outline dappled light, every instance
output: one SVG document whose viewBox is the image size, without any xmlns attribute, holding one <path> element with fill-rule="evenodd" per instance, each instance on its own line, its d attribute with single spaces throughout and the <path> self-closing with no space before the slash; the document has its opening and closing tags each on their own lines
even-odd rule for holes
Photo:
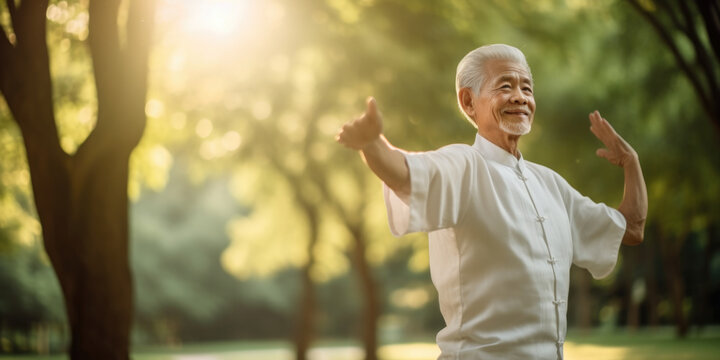
<svg viewBox="0 0 720 360">
<path fill-rule="evenodd" d="M 629 353 L 628 349 L 624 347 L 604 346 L 581 344 L 576 344 L 569 341 L 565 346 L 565 355 L 569 358 L 576 359 L 601 360 L 620 360 L 629 359 L 628 354 Z"/>
<path fill-rule="evenodd" d="M 305 245 L 302 240 L 306 231 L 303 221 L 298 219 L 289 212 L 282 214 L 267 214 L 268 211 L 275 211 L 276 207 L 265 207 L 266 210 L 255 211 L 251 216 L 235 220 L 229 223 L 228 232 L 234 243 L 224 251 L 222 259 L 224 268 L 230 273 L 241 279 L 247 279 L 254 276 L 266 277 L 287 266 L 298 266 L 306 261 L 306 253 L 302 250 Z M 293 229 L 297 232 L 291 241 L 287 241 L 287 235 L 284 229 Z M 279 206 L 287 211 L 292 204 L 287 202 L 279 202 Z M 275 221 L 282 221 L 282 225 L 276 224 Z"/>
<path fill-rule="evenodd" d="M 523 50 L 531 68 L 537 110 L 531 133 L 522 136 L 519 147 L 524 159 L 552 168 L 582 195 L 616 208 L 623 197 L 623 171 L 595 155 L 604 145 L 593 136 L 587 114 L 597 109 L 637 151 L 647 184 L 649 212 L 642 245 L 621 247 L 616 265 L 605 279 L 595 280 L 584 268 L 572 267 L 567 307 L 568 338 L 563 349 L 568 359 L 711 359 L 720 354 L 718 301 L 720 292 L 720 110 L 717 100 L 720 70 L 715 33 L 708 34 L 700 1 L 601 0 L 433 1 L 361 0 L 101 0 L 55 0 L 39 11 L 27 0 L 0 2 L 0 24 L 6 36 L 0 52 L 0 298 L 0 355 L 10 353 L 33 359 L 64 359 L 76 335 L 87 346 L 104 343 L 91 336 L 120 339 L 118 348 L 139 360 L 162 359 L 431 360 L 441 355 L 435 337 L 445 325 L 430 269 L 430 246 L 425 232 L 395 238 L 390 232 L 383 186 L 360 154 L 335 142 L 340 127 L 364 113 L 368 96 L 373 96 L 383 119 L 382 133 L 393 145 L 411 152 L 434 150 L 449 144 L 472 144 L 476 131 L 458 110 L 454 81 L 459 59 L 482 44 L 507 43 Z M 31 22 L 27 33 L 13 24 L 33 16 L 47 25 L 41 34 Z M 29 11 L 14 20 L 11 11 Z"/>
<path fill-rule="evenodd" d="M 425 287 L 419 287 L 415 288 L 404 288 L 396 290 L 390 295 L 390 300 L 395 306 L 402 307 L 413 309 L 419 309 L 426 305 L 429 301 L 434 291 Z"/>
</svg>

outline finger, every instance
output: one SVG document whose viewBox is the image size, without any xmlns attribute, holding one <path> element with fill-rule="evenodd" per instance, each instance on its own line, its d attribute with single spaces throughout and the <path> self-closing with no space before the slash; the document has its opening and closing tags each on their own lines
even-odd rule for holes
<svg viewBox="0 0 720 360">
<path fill-rule="evenodd" d="M 359 118 L 345 124 L 342 128 L 343 131 L 346 132 L 352 132 L 353 130 L 354 129 L 358 127 L 358 122 L 362 119 L 360 118 Z"/>
<path fill-rule="evenodd" d="M 609 133 L 615 136 L 617 136 L 618 135 L 614 128 L 607 119 L 603 118 L 602 117 L 602 122 L 604 127 L 606 128 Z"/>
<path fill-rule="evenodd" d="M 367 106 L 366 114 L 370 116 L 377 116 L 378 111 L 377 107 L 377 103 L 374 97 L 370 96 L 367 100 L 366 102 Z"/>
<path fill-rule="evenodd" d="M 603 134 L 602 133 L 600 129 L 600 125 L 599 123 L 600 119 L 599 112 L 595 111 L 589 114 L 589 118 L 591 123 L 590 129 L 593 134 L 599 139 L 602 141 Z"/>
<path fill-rule="evenodd" d="M 597 129 L 597 120 L 595 112 L 593 112 L 589 114 L 588 117 L 590 121 L 590 129 L 594 131 L 595 130 Z"/>
<path fill-rule="evenodd" d="M 597 110 L 590 114 L 592 126 L 591 124 L 591 130 L 596 137 L 608 147 L 608 146 L 617 135 L 612 128 L 607 120 L 603 118 Z"/>
<path fill-rule="evenodd" d="M 600 113 L 597 110 L 593 112 L 593 117 L 594 119 L 593 124 L 598 132 L 598 133 L 605 134 L 607 133 L 608 125 L 607 121 L 603 118 L 602 117 Z"/>
<path fill-rule="evenodd" d="M 352 127 L 350 124 L 346 124 L 340 129 L 337 135 L 338 136 L 343 139 L 347 139 L 348 137 L 352 135 Z"/>
<path fill-rule="evenodd" d="M 597 136 L 597 131 L 599 127 L 599 121 L 600 117 L 598 111 L 597 113 L 597 110 L 589 114 L 589 119 L 591 123 L 591 129 Z"/>
<path fill-rule="evenodd" d="M 597 149 L 596 151 L 596 155 L 603 158 L 610 160 L 610 152 L 608 149 L 602 148 L 604 149 Z"/>
<path fill-rule="evenodd" d="M 615 130 L 607 119 L 601 116 L 601 115 L 596 109 L 595 113 L 597 114 L 597 122 L 598 126 L 602 131 L 612 135 L 616 134 Z"/>
</svg>

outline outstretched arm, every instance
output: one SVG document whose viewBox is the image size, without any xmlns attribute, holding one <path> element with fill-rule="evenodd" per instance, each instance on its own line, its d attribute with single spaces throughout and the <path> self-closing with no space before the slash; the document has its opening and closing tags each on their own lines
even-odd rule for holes
<svg viewBox="0 0 720 360">
<path fill-rule="evenodd" d="M 617 210 L 624 215 L 627 224 L 622 243 L 626 245 L 637 245 L 643 242 L 644 234 L 644 229 L 648 208 L 647 191 L 638 156 L 634 149 L 615 131 L 606 119 L 602 118 L 597 110 L 589 115 L 591 125 L 590 129 L 597 138 L 604 144 L 606 148 L 596 150 L 597 155 L 624 169 L 625 182 L 623 199 Z"/>
<path fill-rule="evenodd" d="M 365 113 L 361 116 L 343 126 L 336 138 L 338 142 L 347 147 L 360 151 L 367 164 L 374 173 L 403 200 L 407 200 L 411 192 L 409 170 L 404 156 L 397 148 L 393 147 L 382 134 L 382 117 L 378 110 L 375 99 L 371 97 L 367 101 L 367 107 Z"/>
</svg>

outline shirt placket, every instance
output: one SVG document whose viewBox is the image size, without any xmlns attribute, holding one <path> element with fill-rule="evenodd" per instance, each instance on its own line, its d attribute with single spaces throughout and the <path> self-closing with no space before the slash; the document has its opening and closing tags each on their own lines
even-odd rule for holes
<svg viewBox="0 0 720 360">
<path fill-rule="evenodd" d="M 531 201 L 536 216 L 535 220 L 539 223 L 542 232 L 542 236 L 544 243 L 546 246 L 548 256 L 547 261 L 552 270 L 553 278 L 553 303 L 555 311 L 556 325 L 556 343 L 558 359 L 563 359 L 563 346 L 564 340 L 561 336 L 560 324 L 561 312 L 561 306 L 565 303 L 565 299 L 560 299 L 558 295 L 558 285 L 557 270 L 556 268 L 558 261 L 553 255 L 548 240 L 547 233 L 545 227 L 545 223 L 548 219 L 544 215 L 540 213 L 533 196 L 528 185 L 528 178 L 524 174 L 519 162 L 516 166 L 516 170 L 519 178 L 522 182 L 527 193 Z"/>
</svg>

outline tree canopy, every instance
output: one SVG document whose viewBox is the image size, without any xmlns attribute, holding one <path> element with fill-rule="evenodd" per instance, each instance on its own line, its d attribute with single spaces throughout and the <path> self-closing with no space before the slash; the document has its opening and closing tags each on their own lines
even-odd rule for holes
<svg viewBox="0 0 720 360">
<path fill-rule="evenodd" d="M 637 301 L 648 314 L 641 323 L 655 316 L 665 323 L 680 323 L 718 296 L 718 225 L 720 221 L 720 156 L 717 108 L 718 55 L 711 14 L 717 14 L 716 2 L 605 0 L 432 1 L 370 0 L 202 2 L 158 0 L 153 47 L 149 55 L 147 95 L 138 111 L 148 120 L 129 160 L 126 194 L 131 199 L 129 236 L 136 294 L 135 335 L 139 341 L 179 342 L 212 337 L 288 337 L 297 319 L 306 270 L 317 295 L 317 334 L 357 336 L 366 309 L 377 300 L 380 328 L 396 326 L 433 333 L 442 324 L 427 270 L 427 245 L 423 234 L 394 239 L 387 228 L 380 183 L 356 155 L 333 142 L 339 126 L 361 113 L 366 96 L 375 95 L 386 120 L 385 135 L 397 146 L 412 151 L 431 150 L 452 142 L 472 143 L 475 131 L 459 113 L 454 92 L 455 69 L 460 57 L 484 43 L 507 43 L 524 50 L 532 70 L 538 107 L 533 131 L 519 142 L 525 158 L 554 168 L 582 193 L 615 207 L 622 196 L 622 172 L 594 156 L 599 144 L 589 131 L 588 114 L 597 108 L 639 153 L 649 190 L 650 206 L 647 241 L 636 253 L 624 249 L 617 269 L 608 281 L 587 283 L 583 291 L 601 294 L 590 302 L 592 325 L 602 321 L 601 307 L 629 313 L 633 284 L 643 283 L 648 292 Z M 10 308 L 27 321 L 63 322 L 60 294 L 39 243 L 43 235 L 30 181 L 38 181 L 28 166 L 22 133 L 7 105 L 0 106 L 0 234 L 0 279 L 18 295 L 0 294 L 0 312 Z M 93 16 L 85 1 L 50 1 L 45 14 L 56 140 L 64 156 L 78 156 L 101 124 L 100 77 L 114 71 L 96 66 L 88 46 Z M 107 138 L 127 131 L 127 109 L 118 106 L 109 109 L 117 119 Z M 0 19 L 11 44 L 15 43 L 10 10 L 5 4 Z M 691 276 L 684 270 L 688 261 L 699 261 L 701 276 Z M 376 300 L 369 297 L 363 284 L 377 286 Z M 718 313 L 706 312 L 704 317 L 718 322 Z M 615 322 L 633 325 L 627 316 Z M 92 222 L 89 212 L 78 221 Z M 699 248 L 710 255 L 694 257 Z M 118 18 L 128 15 L 122 4 Z M 120 25 L 119 35 L 132 30 Z"/>
</svg>

